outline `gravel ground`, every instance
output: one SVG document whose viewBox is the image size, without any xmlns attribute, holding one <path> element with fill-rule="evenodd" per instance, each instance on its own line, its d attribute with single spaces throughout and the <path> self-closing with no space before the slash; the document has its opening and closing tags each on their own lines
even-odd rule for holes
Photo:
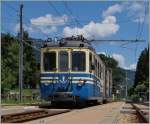
<svg viewBox="0 0 150 124">
<path fill-rule="evenodd" d="M 120 114 L 117 120 L 118 123 L 139 123 L 140 121 L 138 117 L 136 116 L 138 115 L 132 114 Z"/>
</svg>

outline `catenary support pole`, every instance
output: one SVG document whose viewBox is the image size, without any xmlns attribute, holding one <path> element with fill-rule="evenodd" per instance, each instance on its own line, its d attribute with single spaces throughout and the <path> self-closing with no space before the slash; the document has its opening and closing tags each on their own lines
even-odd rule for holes
<svg viewBox="0 0 150 124">
<path fill-rule="evenodd" d="M 23 31 L 22 22 L 23 24 L 22 20 L 22 16 L 23 4 L 21 4 L 20 7 L 20 35 L 19 39 L 20 37 L 19 48 L 19 96 L 20 104 L 22 101 L 22 96 L 23 82 Z"/>
</svg>

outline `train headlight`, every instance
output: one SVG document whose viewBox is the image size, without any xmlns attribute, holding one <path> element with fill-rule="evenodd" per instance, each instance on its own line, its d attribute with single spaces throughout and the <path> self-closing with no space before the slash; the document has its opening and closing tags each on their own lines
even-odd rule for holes
<svg viewBox="0 0 150 124">
<path fill-rule="evenodd" d="M 80 79 L 79 78 L 78 85 L 79 86 L 81 86 L 85 84 L 86 80 Z"/>
</svg>

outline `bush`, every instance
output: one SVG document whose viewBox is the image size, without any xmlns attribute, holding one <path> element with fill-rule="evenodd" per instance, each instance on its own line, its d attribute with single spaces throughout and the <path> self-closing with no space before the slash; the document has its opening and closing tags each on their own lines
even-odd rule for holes
<svg viewBox="0 0 150 124">
<path fill-rule="evenodd" d="M 138 95 L 134 94 L 135 95 L 131 95 L 131 100 L 134 102 L 138 102 L 140 97 Z"/>
<path fill-rule="evenodd" d="M 141 84 L 137 85 L 135 89 L 135 93 L 144 92 L 146 92 L 146 86 L 144 84 Z"/>
</svg>

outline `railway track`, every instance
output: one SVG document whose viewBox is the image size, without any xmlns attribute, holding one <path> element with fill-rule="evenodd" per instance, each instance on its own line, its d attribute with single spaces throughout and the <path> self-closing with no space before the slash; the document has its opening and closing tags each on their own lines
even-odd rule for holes
<svg viewBox="0 0 150 124">
<path fill-rule="evenodd" d="M 47 117 L 63 113 L 70 112 L 70 110 L 56 110 L 58 111 L 51 110 L 47 111 L 49 110 L 31 110 L 33 111 L 24 112 L 9 114 L 5 115 L 1 115 L 1 122 L 4 123 L 19 123 L 28 121 L 37 119 L 45 117 Z"/>
<path fill-rule="evenodd" d="M 137 106 L 135 104 L 131 103 L 131 104 L 136 111 L 137 114 L 140 119 L 141 119 L 142 123 L 149 123 L 149 118 L 145 117 L 149 114 L 144 112 L 143 113 L 142 109 L 141 109 Z"/>
<path fill-rule="evenodd" d="M 18 123 L 30 121 L 41 118 L 48 117 L 55 115 L 64 113 L 69 112 L 76 109 L 82 109 L 92 107 L 100 104 L 88 105 L 87 105 L 83 107 L 82 105 L 74 106 L 64 105 L 63 104 L 58 106 L 52 106 L 49 104 L 41 104 L 37 106 L 40 106 L 38 107 L 42 109 L 38 110 L 31 110 L 24 112 L 15 113 L 3 115 L 1 115 L 1 122 L 4 123 Z M 57 109 L 55 110 L 54 110 L 52 109 Z M 58 109 L 60 110 L 56 110 Z"/>
</svg>

